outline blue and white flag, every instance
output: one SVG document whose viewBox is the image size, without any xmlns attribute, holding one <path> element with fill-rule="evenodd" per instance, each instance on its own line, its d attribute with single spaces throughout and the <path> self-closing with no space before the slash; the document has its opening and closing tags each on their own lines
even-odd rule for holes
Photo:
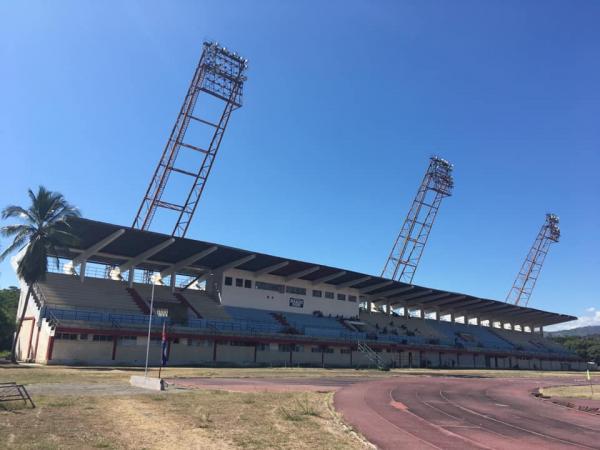
<svg viewBox="0 0 600 450">
<path fill-rule="evenodd" d="M 165 367 L 168 360 L 168 343 L 166 329 L 166 321 L 164 321 L 163 324 L 162 336 L 161 345 L 161 365 Z"/>
</svg>

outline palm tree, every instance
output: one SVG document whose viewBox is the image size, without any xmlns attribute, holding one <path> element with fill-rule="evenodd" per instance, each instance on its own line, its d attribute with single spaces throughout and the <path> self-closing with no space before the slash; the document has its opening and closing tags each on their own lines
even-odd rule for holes
<svg viewBox="0 0 600 450">
<path fill-rule="evenodd" d="M 57 255 L 57 249 L 73 243 L 77 238 L 70 232 L 69 219 L 80 216 L 78 209 L 68 203 L 61 193 L 49 191 L 41 185 L 36 194 L 29 188 L 28 193 L 32 204 L 26 209 L 22 207 L 11 205 L 3 209 L 1 215 L 4 220 L 12 218 L 18 219 L 21 223 L 8 225 L 0 228 L 0 233 L 5 237 L 10 237 L 14 240 L 0 255 L 0 261 L 15 251 L 19 252 L 25 249 L 23 256 L 18 262 L 17 273 L 27 286 L 27 292 L 11 349 L 11 361 L 16 362 L 16 346 L 17 342 L 34 284 L 45 279 L 48 266 L 48 255 Z M 58 257 L 56 263 L 58 267 Z"/>
</svg>

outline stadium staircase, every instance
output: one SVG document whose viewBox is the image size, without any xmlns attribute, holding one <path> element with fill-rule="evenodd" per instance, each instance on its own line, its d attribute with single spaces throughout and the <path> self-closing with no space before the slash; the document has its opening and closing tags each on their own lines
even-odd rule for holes
<svg viewBox="0 0 600 450">
<path fill-rule="evenodd" d="M 353 327 L 352 327 L 348 324 L 347 324 L 343 318 L 338 318 L 337 321 L 347 330 L 351 332 L 356 332 L 357 330 Z"/>
<path fill-rule="evenodd" d="M 148 315 L 150 314 L 150 310 L 148 306 L 144 300 L 142 298 L 135 288 L 131 288 L 127 287 L 126 289 L 129 294 L 134 302 L 140 310 L 144 315 Z"/>
<path fill-rule="evenodd" d="M 300 334 L 298 330 L 288 322 L 288 321 L 283 314 L 275 312 L 270 312 L 271 316 L 279 323 L 283 326 L 283 329 L 285 333 L 290 334 Z"/>
<path fill-rule="evenodd" d="M 195 314 L 198 319 L 202 319 L 203 317 L 193 305 L 180 293 L 174 293 L 174 296 L 181 304 L 185 306 Z"/>
<path fill-rule="evenodd" d="M 385 371 L 389 371 L 389 365 L 370 347 L 365 343 L 357 340 L 357 346 L 358 350 L 362 353 L 380 370 Z"/>
<path fill-rule="evenodd" d="M 201 315 L 205 319 L 226 321 L 231 319 L 231 317 L 220 303 L 209 294 L 202 290 L 198 290 L 186 289 L 184 297 L 197 313 Z"/>
</svg>

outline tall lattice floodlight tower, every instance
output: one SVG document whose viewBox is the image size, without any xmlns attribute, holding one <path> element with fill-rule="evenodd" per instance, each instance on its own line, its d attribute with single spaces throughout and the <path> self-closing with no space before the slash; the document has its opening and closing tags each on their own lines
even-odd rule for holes
<svg viewBox="0 0 600 450">
<path fill-rule="evenodd" d="M 559 217 L 553 214 L 546 214 L 546 218 L 520 270 L 506 299 L 506 302 L 514 303 L 516 305 L 522 304 L 527 306 L 536 283 L 543 264 L 551 244 L 559 241 L 560 236 Z"/>
<path fill-rule="evenodd" d="M 454 167 L 447 161 L 435 156 L 430 158 L 430 163 L 400 232 L 395 242 L 383 269 L 381 276 L 399 281 L 411 283 L 428 238 L 442 199 L 451 195 L 454 185 L 452 173 Z"/>
<path fill-rule="evenodd" d="M 202 54 L 184 101 L 161 158 L 134 220 L 133 227 L 144 230 L 148 229 L 158 209 L 175 210 L 176 222 L 172 231 L 173 236 L 185 236 L 211 170 L 232 111 L 241 107 L 247 60 L 216 43 L 204 42 Z M 177 199 L 163 198 L 171 177 L 174 173 L 184 180 L 178 192 L 173 195 Z M 191 125 L 202 129 L 186 134 Z M 207 105 L 210 104 L 212 114 L 209 117 Z M 193 161 L 193 157 L 185 152 L 191 152 L 198 158 Z"/>
</svg>

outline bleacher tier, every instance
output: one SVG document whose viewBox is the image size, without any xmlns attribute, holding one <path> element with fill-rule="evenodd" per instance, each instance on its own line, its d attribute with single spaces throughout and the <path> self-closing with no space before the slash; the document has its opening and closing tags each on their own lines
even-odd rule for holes
<svg viewBox="0 0 600 450">
<path fill-rule="evenodd" d="M 200 290 L 186 290 L 179 294 L 204 318 L 219 320 L 230 320 L 230 316 L 226 312 L 225 308 L 218 303 L 204 291 Z"/>
<path fill-rule="evenodd" d="M 198 290 L 173 291 L 167 286 L 155 286 L 154 300 L 163 304 L 172 303 L 183 310 L 183 321 L 176 321 L 172 318 L 157 318 L 154 326 L 160 326 L 161 320 L 171 321 L 173 326 L 204 332 L 208 331 L 244 335 L 292 334 L 310 336 L 320 339 L 339 339 L 354 343 L 365 340 L 393 344 L 426 346 L 431 345 L 478 350 L 483 349 L 521 353 L 573 355 L 558 344 L 548 340 L 537 334 L 511 331 L 472 325 L 402 317 L 395 315 L 361 312 L 358 319 L 345 321 L 341 318 L 228 306 L 223 306 L 204 291 Z M 46 280 L 38 285 L 49 318 L 60 321 L 64 324 L 87 324 L 98 329 L 107 328 L 135 329 L 147 326 L 148 319 L 127 289 L 126 282 L 88 277 L 82 284 L 79 278 L 71 275 L 48 273 Z M 150 303 L 151 285 L 135 284 L 133 289 L 142 302 Z"/>
<path fill-rule="evenodd" d="M 51 306 L 84 308 L 90 310 L 107 310 L 117 312 L 128 312 L 140 314 L 140 310 L 126 290 L 124 283 L 106 279 L 87 278 L 83 284 L 77 276 L 52 273 L 48 273 L 45 281 L 37 283 L 47 304 Z"/>
</svg>

